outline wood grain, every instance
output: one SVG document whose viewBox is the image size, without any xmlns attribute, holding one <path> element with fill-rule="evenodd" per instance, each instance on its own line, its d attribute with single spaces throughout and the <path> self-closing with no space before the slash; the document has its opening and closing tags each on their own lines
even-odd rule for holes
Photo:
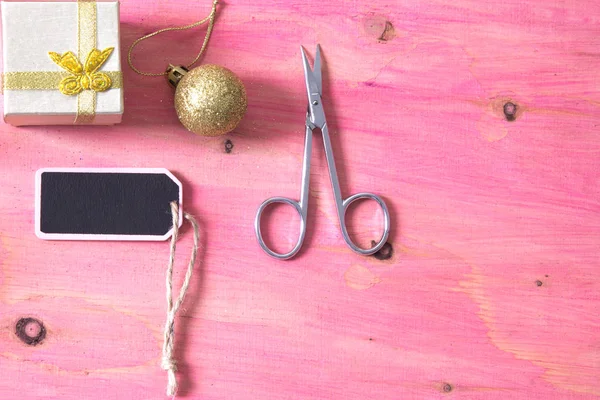
<svg viewBox="0 0 600 400">
<path fill-rule="evenodd" d="M 165 317 L 164 276 L 168 254 L 168 243 L 47 242 L 34 237 L 34 172 L 43 167 L 166 167 L 184 182 L 184 207 L 199 218 L 203 234 L 201 260 L 176 325 L 176 353 L 180 361 L 181 398 L 202 399 L 591 399 L 600 397 L 600 264 L 597 253 L 600 243 L 600 82 L 598 78 L 600 5 L 597 1 L 356 1 L 239 1 L 221 3 L 216 27 L 203 62 L 221 64 L 235 71 L 246 84 L 249 101 L 247 117 L 235 132 L 222 138 L 198 138 L 181 128 L 172 107 L 172 91 L 162 80 L 137 76 L 124 65 L 126 108 L 123 124 L 112 127 L 0 127 L 0 399 L 164 399 L 166 375 L 159 367 L 162 325 Z M 324 60 L 324 101 L 344 195 L 366 190 L 384 196 L 392 212 L 391 258 L 383 260 L 353 254 L 341 239 L 320 138 L 314 142 L 308 235 L 301 254 L 289 262 L 272 261 L 256 244 L 252 225 L 257 206 L 269 195 L 299 196 L 305 102 L 299 48 L 303 43 L 311 54 L 316 43 L 322 44 Z M 211 2 L 124 0 L 121 6 L 123 51 L 136 38 L 163 26 L 187 23 L 207 15 Z M 160 36 L 141 45 L 136 60 L 142 69 L 163 70 L 168 62 L 184 63 L 193 58 L 203 30 Z M 290 210 L 276 209 L 268 229 L 277 246 L 292 246 L 297 229 Z M 380 215 L 367 204 L 353 211 L 354 233 L 363 244 L 377 237 Z M 28 346 L 15 335 L 15 323 L 26 316 L 41 320 L 47 337 L 36 346 Z M 189 228 L 183 230 L 175 282 L 181 282 L 192 237 Z M 503 112 L 508 101 L 516 105 L 511 122 Z"/>
</svg>

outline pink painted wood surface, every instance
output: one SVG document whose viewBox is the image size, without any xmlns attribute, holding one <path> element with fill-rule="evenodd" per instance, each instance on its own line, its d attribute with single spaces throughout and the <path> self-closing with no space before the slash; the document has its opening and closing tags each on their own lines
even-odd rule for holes
<svg viewBox="0 0 600 400">
<path fill-rule="evenodd" d="M 33 217 L 34 173 L 40 167 L 166 167 L 184 182 L 184 205 L 200 219 L 203 235 L 200 262 L 176 326 L 176 354 L 180 361 L 180 397 L 194 399 L 586 399 L 600 398 L 600 263 L 597 255 L 600 242 L 600 82 L 598 78 L 600 5 L 597 1 L 341 1 L 241 1 L 221 3 L 217 24 L 204 61 L 233 69 L 247 85 L 250 109 L 236 132 L 220 138 L 201 138 L 186 132 L 176 120 L 170 88 L 161 80 L 134 75 L 125 64 L 126 108 L 123 124 L 112 127 L 74 127 L 0 128 L 0 399 L 162 399 L 167 378 L 158 365 L 165 314 L 164 277 L 168 253 L 168 243 L 45 242 L 35 238 Z M 393 257 L 385 261 L 353 254 L 344 244 L 338 227 L 320 138 L 315 135 L 308 235 L 301 255 L 288 262 L 273 261 L 258 248 L 252 226 L 256 207 L 269 195 L 299 196 L 305 102 L 299 46 L 304 43 L 312 55 L 316 42 L 323 46 L 325 104 L 344 195 L 367 190 L 383 195 L 391 208 Z M 128 0 L 122 2 L 123 54 L 134 39 L 163 26 L 187 23 L 208 13 L 210 2 Z M 204 29 L 160 36 L 142 46 L 136 60 L 141 67 L 161 71 L 168 62 L 185 63 L 194 56 Z M 380 215 L 368 203 L 354 211 L 352 218 L 362 244 L 376 237 Z M 29 347 L 15 336 L 15 323 L 22 317 L 37 317 L 48 331 L 42 343 Z M 271 221 L 291 225 L 285 228 L 268 227 L 278 246 L 292 245 L 296 231 L 290 211 L 277 209 Z M 183 232 L 175 282 L 181 282 L 192 237 L 188 226 Z M 509 101 L 517 105 L 516 120 L 507 122 L 502 107 Z M 233 150 L 226 154 L 224 140 L 233 142 Z"/>
</svg>

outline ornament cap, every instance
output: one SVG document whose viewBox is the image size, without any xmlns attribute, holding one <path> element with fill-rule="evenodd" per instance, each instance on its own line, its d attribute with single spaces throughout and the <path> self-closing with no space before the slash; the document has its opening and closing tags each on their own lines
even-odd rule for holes
<svg viewBox="0 0 600 400">
<path fill-rule="evenodd" d="M 166 71 L 166 77 L 169 84 L 174 88 L 176 88 L 180 81 L 190 70 L 184 66 L 175 66 L 170 64 Z"/>
</svg>

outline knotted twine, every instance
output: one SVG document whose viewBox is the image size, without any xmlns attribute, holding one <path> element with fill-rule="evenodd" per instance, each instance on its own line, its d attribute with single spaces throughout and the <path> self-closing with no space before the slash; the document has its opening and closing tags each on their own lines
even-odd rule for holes
<svg viewBox="0 0 600 400">
<path fill-rule="evenodd" d="M 167 267 L 166 280 L 167 316 L 164 331 L 164 341 L 162 351 L 161 368 L 167 371 L 168 379 L 166 394 L 169 396 L 174 396 L 178 386 L 176 377 L 177 365 L 176 361 L 173 357 L 174 324 L 175 316 L 183 301 L 189 286 L 197 254 L 199 239 L 199 230 L 198 225 L 194 217 L 187 213 L 182 214 L 192 224 L 194 233 L 192 251 L 189 263 L 181 289 L 175 303 L 173 303 L 172 290 L 172 278 L 175 254 L 179 231 L 179 206 L 177 202 L 171 202 L 171 207 L 173 227 L 173 233 L 171 238 L 169 262 Z"/>
</svg>

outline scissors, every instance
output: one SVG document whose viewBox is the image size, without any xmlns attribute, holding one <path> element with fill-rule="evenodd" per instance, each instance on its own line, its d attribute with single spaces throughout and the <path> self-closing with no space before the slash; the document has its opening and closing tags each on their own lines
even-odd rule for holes
<svg viewBox="0 0 600 400">
<path fill-rule="evenodd" d="M 302 168 L 302 178 L 300 200 L 296 201 L 286 197 L 273 197 L 266 200 L 261 204 L 256 215 L 254 227 L 258 243 L 266 253 L 275 258 L 286 260 L 296 255 L 302 246 L 306 232 L 309 191 L 310 169 L 313 130 L 319 128 L 322 134 L 326 158 L 342 235 L 347 245 L 355 252 L 362 255 L 370 255 L 381 249 L 386 242 L 390 232 L 390 217 L 388 209 L 383 199 L 373 193 L 357 193 L 343 200 L 337 175 L 333 152 L 322 102 L 322 82 L 320 45 L 317 45 L 314 63 L 314 70 L 310 67 L 305 50 L 301 47 L 308 102 L 306 121 L 305 147 Z M 298 240 L 293 249 L 286 253 L 278 253 L 269 248 L 263 239 L 260 224 L 264 210 L 270 205 L 276 203 L 282 203 L 293 207 L 298 213 L 300 217 L 300 232 Z M 383 213 L 384 224 L 381 238 L 373 247 L 366 249 L 360 247 L 353 242 L 348 233 L 345 218 L 346 212 L 351 203 L 362 199 L 373 200 L 377 202 Z"/>
</svg>

